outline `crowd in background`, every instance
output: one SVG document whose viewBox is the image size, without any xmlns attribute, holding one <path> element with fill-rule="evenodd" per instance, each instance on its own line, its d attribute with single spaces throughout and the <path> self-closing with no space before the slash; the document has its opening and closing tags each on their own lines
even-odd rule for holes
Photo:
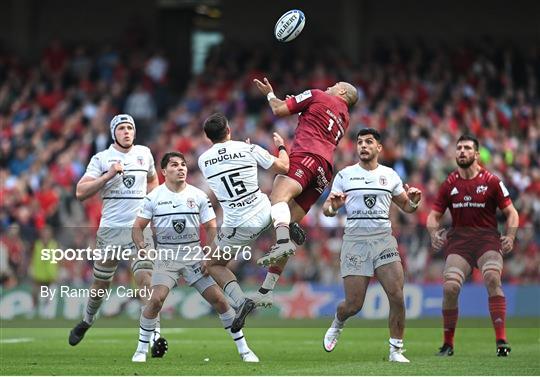
<svg viewBox="0 0 540 377">
<path fill-rule="evenodd" d="M 204 119 L 216 110 L 228 115 L 235 140 L 248 138 L 276 154 L 271 135 L 275 130 L 291 143 L 298 116 L 276 119 L 251 80 L 268 76 L 279 98 L 311 88 L 325 89 L 341 79 L 355 84 L 359 91 L 359 101 L 351 111 L 350 126 L 335 155 L 335 171 L 357 162 L 355 139 L 359 128 L 374 127 L 382 132 L 384 147 L 381 162 L 394 168 L 405 182 L 423 190 L 423 203 L 415 215 L 405 215 L 393 208 L 391 217 L 409 282 L 432 283 L 442 282 L 443 255 L 432 251 L 425 223 L 440 182 L 455 168 L 454 143 L 464 131 L 479 137 L 481 164 L 504 180 L 520 216 L 520 226 L 513 253 L 506 257 L 503 281 L 519 283 L 540 282 L 540 206 L 540 50 L 537 46 L 515 48 L 490 43 L 430 46 L 389 42 L 375 44 L 359 66 L 354 64 L 343 54 L 330 47 L 278 49 L 221 44 L 210 51 L 203 74 L 192 77 L 188 83 L 175 83 L 167 57 L 162 51 L 124 50 L 108 46 L 92 50 L 83 45 L 69 46 L 54 40 L 43 53 L 39 64 L 30 64 L 13 55 L 0 55 L 0 280 L 6 288 L 32 281 L 46 284 L 54 281 L 85 284 L 92 280 L 91 262 L 67 261 L 45 268 L 38 254 L 43 247 L 82 248 L 94 245 L 101 208 L 99 194 L 81 204 L 75 199 L 74 189 L 92 155 L 110 146 L 109 120 L 117 113 L 130 113 L 138 125 L 136 142 L 150 147 L 157 163 L 166 151 L 177 150 L 186 154 L 189 168 L 188 183 L 209 191 L 197 167 L 197 157 L 211 145 L 201 132 Z M 309 281 L 325 283 L 339 282 L 339 254 L 344 217 L 325 218 L 320 208 L 327 191 L 302 222 L 309 235 L 306 243 L 289 262 L 280 282 Z M 252 260 L 235 262 L 241 281 L 258 284 L 266 272 L 253 261 L 274 243 L 271 232 L 254 244 Z M 270 193 L 274 175 L 260 170 L 259 179 L 262 191 Z M 128 263 L 120 268 L 115 278 L 118 283 L 129 283 Z M 482 280 L 475 272 L 472 281 Z"/>
</svg>

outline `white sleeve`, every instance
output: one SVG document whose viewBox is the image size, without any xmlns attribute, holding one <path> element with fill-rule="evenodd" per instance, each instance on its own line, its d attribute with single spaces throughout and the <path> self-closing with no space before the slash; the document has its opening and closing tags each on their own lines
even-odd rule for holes
<svg viewBox="0 0 540 377">
<path fill-rule="evenodd" d="M 333 182 L 331 192 L 338 193 L 343 193 L 343 176 L 342 172 L 338 172 L 335 177 Z"/>
<path fill-rule="evenodd" d="M 103 173 L 101 166 L 102 164 L 99 155 L 95 154 L 91 159 L 88 165 L 85 173 L 84 176 L 86 176 L 94 178 L 99 178 Z"/>
<path fill-rule="evenodd" d="M 253 156 L 259 165 L 265 169 L 269 169 L 273 164 L 276 158 L 273 156 L 266 150 L 258 145 L 254 144 L 252 144 L 250 150 Z"/>
<path fill-rule="evenodd" d="M 394 186 L 392 190 L 392 196 L 398 196 L 402 194 L 405 191 L 403 187 L 403 183 L 400 177 L 397 173 L 398 172 L 393 171 L 394 175 Z"/>
<path fill-rule="evenodd" d="M 137 216 L 142 218 L 151 220 L 153 217 L 154 212 L 154 208 L 153 201 L 148 197 L 150 196 L 145 196 L 142 204 L 137 215 Z"/>
<path fill-rule="evenodd" d="M 214 213 L 213 207 L 210 200 L 207 195 L 203 192 L 199 195 L 199 215 L 201 223 L 202 224 L 203 224 L 211 220 L 216 218 L 215 211 Z"/>
<path fill-rule="evenodd" d="M 149 151 L 149 162 L 148 177 L 152 177 L 156 174 L 155 163 L 153 156 L 150 150 Z"/>
</svg>

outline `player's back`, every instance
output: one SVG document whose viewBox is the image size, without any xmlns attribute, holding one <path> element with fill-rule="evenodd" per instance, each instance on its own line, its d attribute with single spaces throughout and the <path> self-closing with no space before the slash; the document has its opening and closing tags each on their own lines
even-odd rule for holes
<svg viewBox="0 0 540 377">
<path fill-rule="evenodd" d="M 269 206 L 269 201 L 266 195 L 260 191 L 258 180 L 258 164 L 267 170 L 272 165 L 275 158 L 260 146 L 243 142 L 230 140 L 222 143 L 216 143 L 199 157 L 198 164 L 200 169 L 223 209 L 224 218 L 223 225 L 233 227 L 237 226 L 259 212 L 262 206 Z"/>
<path fill-rule="evenodd" d="M 291 150 L 291 154 L 300 152 L 319 155 L 333 165 L 333 154 L 339 142 L 344 135 L 349 125 L 349 117 L 348 104 L 340 97 L 331 95 L 320 90 L 312 89 L 290 98 L 286 100 L 287 106 L 291 113 L 301 113 L 299 117 L 298 127 L 296 128 L 294 141 Z"/>
</svg>

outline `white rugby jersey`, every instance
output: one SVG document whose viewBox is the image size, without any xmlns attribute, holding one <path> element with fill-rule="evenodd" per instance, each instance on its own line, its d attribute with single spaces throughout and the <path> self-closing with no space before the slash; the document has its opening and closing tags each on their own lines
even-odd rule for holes
<svg viewBox="0 0 540 377">
<path fill-rule="evenodd" d="M 98 153 L 91 158 L 84 176 L 98 178 L 107 172 L 113 163 L 120 162 L 124 168 L 124 174 L 115 176 L 104 185 L 100 191 L 103 202 L 102 214 L 100 223 L 100 227 L 131 227 L 134 221 L 141 203 L 147 192 L 147 178 L 156 174 L 153 157 L 149 148 L 141 145 L 134 145 L 129 152 L 123 153 L 117 150 L 111 145 L 108 149 Z"/>
<path fill-rule="evenodd" d="M 393 196 L 397 196 L 404 192 L 403 185 L 401 179 L 395 170 L 379 164 L 377 168 L 371 171 L 363 169 L 358 163 L 347 167 L 336 174 L 331 191 L 344 193 L 347 195 L 345 206 L 347 217 L 344 239 L 349 239 L 391 233 L 391 223 L 389 219 L 389 213 Z"/>
<path fill-rule="evenodd" d="M 223 143 L 216 143 L 199 157 L 198 164 L 200 169 L 223 209 L 223 226 L 235 227 L 259 212 L 268 200 L 266 194 L 262 193 L 259 187 L 257 165 L 267 169 L 273 165 L 275 157 L 258 145 L 229 140 Z"/>
<path fill-rule="evenodd" d="M 200 240 L 199 226 L 207 222 L 216 217 L 210 201 L 207 195 L 201 190 L 191 185 L 187 184 L 182 191 L 177 193 L 172 191 L 164 184 L 162 184 L 147 195 L 144 199 L 137 216 L 151 220 L 155 228 L 158 247 L 163 248 L 177 250 L 174 246 L 183 246 L 193 244 L 199 244 Z"/>
</svg>

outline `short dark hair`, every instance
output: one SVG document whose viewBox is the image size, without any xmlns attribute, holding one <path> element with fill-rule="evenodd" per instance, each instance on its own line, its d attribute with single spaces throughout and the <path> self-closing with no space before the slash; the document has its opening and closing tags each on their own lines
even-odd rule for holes
<svg viewBox="0 0 540 377">
<path fill-rule="evenodd" d="M 173 151 L 174 152 L 169 152 L 165 153 L 160 162 L 161 169 L 166 169 L 167 166 L 170 161 L 173 157 L 177 157 L 181 159 L 186 163 L 186 161 L 185 157 L 181 152 Z"/>
<path fill-rule="evenodd" d="M 372 128 L 364 128 L 360 130 L 357 135 L 357 140 L 359 136 L 372 135 L 374 139 L 378 141 L 380 144 L 381 140 L 381 136 L 379 132 L 376 129 Z"/>
<path fill-rule="evenodd" d="M 204 125 L 204 130 L 207 137 L 214 143 L 224 140 L 227 134 L 227 127 L 228 121 L 226 117 L 221 113 L 214 113 L 205 120 Z"/>
<path fill-rule="evenodd" d="M 461 136 L 459 136 L 461 137 L 457 140 L 456 145 L 460 142 L 465 141 L 472 141 L 474 145 L 475 150 L 478 151 L 479 149 L 479 143 L 477 138 L 471 134 L 465 134 Z"/>
</svg>

